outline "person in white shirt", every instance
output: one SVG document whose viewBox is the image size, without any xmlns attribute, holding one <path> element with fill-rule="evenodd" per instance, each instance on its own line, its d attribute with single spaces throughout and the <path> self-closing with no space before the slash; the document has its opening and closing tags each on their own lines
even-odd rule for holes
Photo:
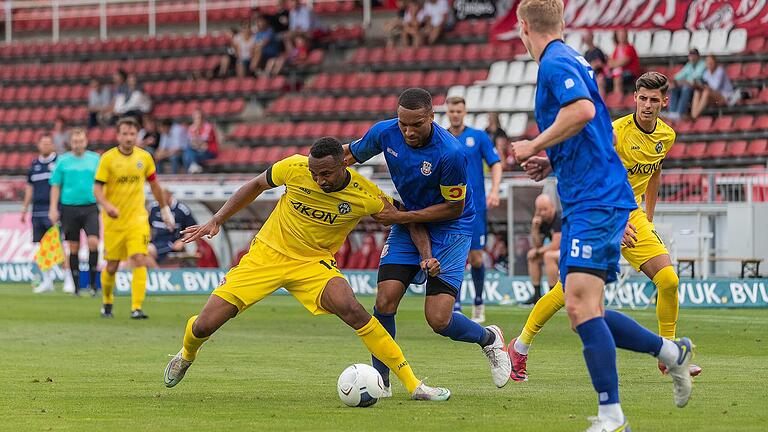
<svg viewBox="0 0 768 432">
<path fill-rule="evenodd" d="M 143 115 L 151 111 L 152 105 L 150 98 L 141 88 L 138 84 L 136 74 L 129 74 L 126 81 L 128 91 L 117 95 L 115 99 L 114 112 L 119 116 L 131 116 L 136 117 L 138 122 L 141 122 Z"/>
<path fill-rule="evenodd" d="M 251 30 L 250 22 L 246 21 L 242 25 L 241 31 L 234 35 L 232 41 L 236 58 L 237 58 L 236 67 L 236 73 L 238 77 L 244 77 L 247 72 L 251 70 L 251 61 L 254 49 L 256 43 Z"/>
<path fill-rule="evenodd" d="M 421 45 L 422 41 L 422 30 L 426 17 L 423 9 L 417 0 L 412 0 L 407 3 L 403 19 L 403 27 L 401 35 L 401 42 L 403 46 L 410 46 L 417 47 Z"/>
<path fill-rule="evenodd" d="M 698 118 L 708 105 L 722 106 L 727 105 L 732 105 L 738 100 L 735 98 L 736 94 L 731 80 L 727 75 L 723 66 L 718 65 L 714 55 L 708 55 L 705 61 L 706 65 L 706 69 L 702 78 L 704 84 L 695 89 L 691 106 L 691 117 L 694 119 Z"/>
<path fill-rule="evenodd" d="M 448 25 L 451 18 L 451 8 L 447 0 L 427 0 L 423 7 L 425 18 L 424 34 L 426 38 L 427 44 L 431 45 L 435 43 Z"/>
<path fill-rule="evenodd" d="M 160 140 L 158 148 L 154 155 L 158 172 L 164 173 L 164 166 L 167 161 L 171 166 L 171 173 L 178 174 L 182 161 L 182 151 L 189 146 L 189 140 L 186 126 L 181 124 L 172 122 L 170 119 L 164 119 L 160 124 Z"/>
</svg>

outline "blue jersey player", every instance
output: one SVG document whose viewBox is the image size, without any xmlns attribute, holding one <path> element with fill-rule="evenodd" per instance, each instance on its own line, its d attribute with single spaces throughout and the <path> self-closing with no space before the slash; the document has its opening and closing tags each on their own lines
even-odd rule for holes
<svg viewBox="0 0 768 432">
<path fill-rule="evenodd" d="M 498 387 L 504 386 L 509 379 L 511 364 L 503 342 L 503 334 L 497 326 L 483 327 L 461 314 L 453 312 L 454 301 L 462 282 L 465 265 L 470 248 L 475 212 L 472 199 L 472 189 L 467 176 L 467 160 L 463 146 L 446 130 L 435 124 L 431 95 L 423 89 L 413 88 L 404 91 L 398 98 L 397 118 L 377 123 L 360 139 L 344 147 L 347 163 L 364 162 L 378 154 L 383 153 L 394 184 L 407 211 L 400 211 L 386 202 L 384 210 L 375 217 L 381 223 L 393 226 L 382 252 L 378 276 L 378 291 L 373 314 L 394 338 L 395 334 L 395 313 L 408 285 L 422 275 L 419 265 L 422 260 L 433 257 L 420 255 L 404 224 L 417 223 L 425 224 L 430 234 L 431 249 L 421 254 L 432 254 L 440 263 L 441 272 L 435 277 L 426 276 L 425 315 L 428 323 L 435 332 L 454 340 L 479 344 L 490 363 L 493 380 Z M 390 396 L 389 371 L 385 365 L 374 358 L 373 364 L 381 374 Z"/>
<path fill-rule="evenodd" d="M 476 213 L 473 225 L 472 241 L 469 254 L 472 278 L 475 291 L 474 304 L 472 312 L 472 320 L 481 323 L 485 321 L 485 314 L 483 302 L 483 289 L 485 277 L 485 270 L 483 260 L 483 253 L 486 242 L 487 224 L 486 209 L 498 206 L 499 202 L 499 189 L 502 173 L 502 165 L 497 151 L 493 142 L 485 131 L 466 126 L 463 121 L 466 114 L 466 104 L 464 98 L 454 95 L 446 100 L 447 113 L 450 123 L 449 132 L 456 137 L 465 148 L 467 160 L 467 176 L 472 187 L 473 202 Z M 492 180 L 491 188 L 487 198 L 485 191 L 484 162 L 490 167 Z M 459 297 L 454 310 L 460 310 Z"/>
<path fill-rule="evenodd" d="M 558 179 L 558 190 L 563 206 L 560 276 L 564 284 L 566 308 L 573 328 L 578 332 L 583 344 L 583 353 L 599 402 L 598 416 L 587 431 L 626 431 L 629 427 L 619 401 L 615 347 L 653 354 L 666 364 L 673 379 L 675 404 L 680 408 L 687 404 L 693 386 L 689 373 L 692 344 L 686 337 L 674 342 L 655 335 L 630 318 L 618 312 L 604 309 L 603 300 L 604 283 L 615 281 L 620 253 L 620 244 L 627 224 L 629 212 L 636 207 L 624 168 L 613 148 L 613 132 L 609 113 L 599 94 L 592 70 L 585 58 L 562 42 L 563 20 L 563 2 L 559 0 L 522 0 L 517 7 L 521 38 L 529 53 L 539 64 L 535 110 L 536 119 L 542 134 L 530 141 L 512 143 L 514 155 L 533 179 L 540 180 L 553 171 Z M 546 150 L 547 157 L 535 156 L 542 150 Z"/>
</svg>

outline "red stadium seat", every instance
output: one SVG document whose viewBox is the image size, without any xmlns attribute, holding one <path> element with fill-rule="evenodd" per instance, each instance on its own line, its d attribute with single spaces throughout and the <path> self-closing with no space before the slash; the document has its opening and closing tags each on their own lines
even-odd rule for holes
<svg viewBox="0 0 768 432">
<path fill-rule="evenodd" d="M 748 143 L 744 140 L 737 140 L 739 141 L 734 141 L 727 144 L 725 151 L 725 156 L 730 157 L 741 157 L 745 155 L 747 151 Z"/>
<path fill-rule="evenodd" d="M 695 133 L 705 133 L 710 131 L 713 121 L 712 117 L 707 116 L 705 117 L 699 117 L 694 123 L 691 131 Z"/>
<path fill-rule="evenodd" d="M 685 157 L 691 159 L 691 158 L 695 159 L 699 159 L 705 156 L 706 148 L 706 143 L 702 142 L 694 142 L 696 143 L 691 143 L 687 145 L 685 153 Z"/>
<path fill-rule="evenodd" d="M 746 156 L 759 157 L 768 156 L 768 139 L 758 139 L 750 142 L 747 148 L 746 152 Z"/>
<path fill-rule="evenodd" d="M 722 115 L 724 116 L 717 117 L 712 124 L 711 131 L 719 133 L 729 132 L 732 128 L 734 117 L 729 115 Z"/>
<path fill-rule="evenodd" d="M 718 141 L 710 143 L 707 147 L 707 150 L 704 156 L 707 158 L 721 158 L 726 156 L 727 150 L 727 145 L 725 141 Z"/>
<path fill-rule="evenodd" d="M 750 115 L 744 115 L 734 119 L 732 130 L 735 131 L 744 131 L 751 130 L 754 122 L 754 118 Z"/>
</svg>

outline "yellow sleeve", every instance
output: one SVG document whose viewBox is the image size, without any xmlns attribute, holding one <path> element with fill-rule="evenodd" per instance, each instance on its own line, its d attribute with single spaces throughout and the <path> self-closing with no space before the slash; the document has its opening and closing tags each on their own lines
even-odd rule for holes
<svg viewBox="0 0 768 432">
<path fill-rule="evenodd" d="M 156 172 L 156 167 L 154 161 L 152 157 L 149 153 L 144 153 L 145 178 L 151 181 L 155 178 Z"/>
<path fill-rule="evenodd" d="M 282 185 L 285 185 L 292 176 L 301 157 L 302 156 L 294 155 L 277 162 L 267 169 L 266 178 L 267 181 L 270 186 L 275 187 Z"/>
<path fill-rule="evenodd" d="M 111 159 L 107 153 L 100 158 L 99 162 L 95 176 L 95 180 L 102 183 L 107 183 L 109 179 L 110 173 L 110 169 L 109 167 Z"/>
<path fill-rule="evenodd" d="M 463 201 L 466 197 L 466 185 L 456 185 L 450 186 L 440 185 L 441 193 L 443 197 L 446 201 L 453 202 Z"/>
</svg>

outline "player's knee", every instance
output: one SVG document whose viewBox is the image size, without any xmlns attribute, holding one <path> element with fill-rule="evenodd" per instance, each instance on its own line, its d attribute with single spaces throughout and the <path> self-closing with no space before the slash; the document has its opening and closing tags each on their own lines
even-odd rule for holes
<svg viewBox="0 0 768 432">
<path fill-rule="evenodd" d="M 130 257 L 130 261 L 132 266 L 135 267 L 145 267 L 147 264 L 146 256 L 143 254 L 135 254 Z"/>
<path fill-rule="evenodd" d="M 393 314 L 397 312 L 398 305 L 399 299 L 390 298 L 386 296 L 380 295 L 376 299 L 375 304 L 375 308 L 379 313 L 388 314 Z"/>
<path fill-rule="evenodd" d="M 218 327 L 210 320 L 202 317 L 198 317 L 193 324 L 192 328 L 192 332 L 196 338 L 203 338 L 208 337 L 214 333 Z"/>
<path fill-rule="evenodd" d="M 365 326 L 370 321 L 371 317 L 369 313 L 365 309 L 365 308 L 356 301 L 353 301 L 340 307 L 336 314 L 346 323 L 355 329 L 359 329 Z"/>
<path fill-rule="evenodd" d="M 89 236 L 88 239 L 88 245 L 89 251 L 94 251 L 98 250 L 99 239 L 95 236 Z"/>
<path fill-rule="evenodd" d="M 657 289 L 661 292 L 668 293 L 676 293 L 678 289 L 679 283 L 679 278 L 671 266 L 661 269 L 653 279 L 654 283 L 657 285 Z"/>
<path fill-rule="evenodd" d="M 469 259 L 471 267 L 477 268 L 482 267 L 483 263 L 482 251 L 478 250 L 474 251 L 471 251 L 469 255 Z"/>
<path fill-rule="evenodd" d="M 452 309 L 447 312 L 438 312 L 430 311 L 426 313 L 426 319 L 428 324 L 434 332 L 438 333 L 444 330 L 450 323 L 452 313 Z"/>
</svg>

